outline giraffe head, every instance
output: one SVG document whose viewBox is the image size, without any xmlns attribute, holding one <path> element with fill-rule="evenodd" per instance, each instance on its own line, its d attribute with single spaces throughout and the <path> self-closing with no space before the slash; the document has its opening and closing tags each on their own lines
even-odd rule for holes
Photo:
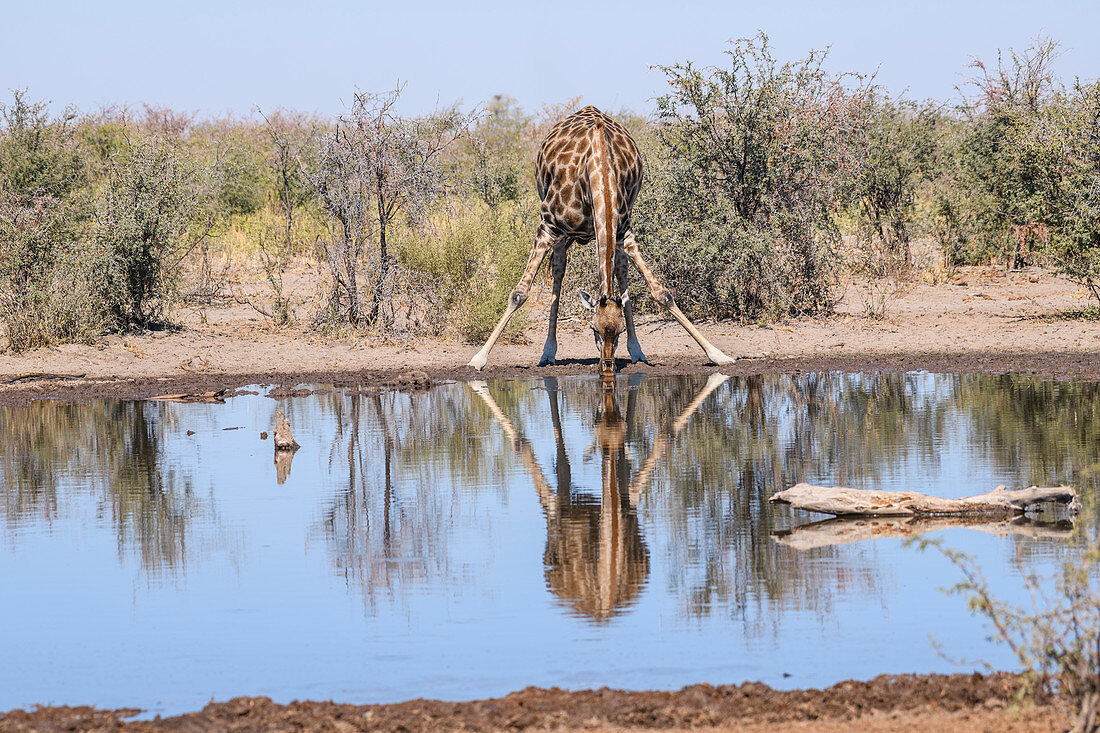
<svg viewBox="0 0 1100 733">
<path fill-rule="evenodd" d="M 624 309 L 627 301 L 623 297 L 602 295 L 596 298 L 581 290 L 580 297 L 583 306 L 594 313 L 590 324 L 600 359 L 600 375 L 604 377 L 613 376 L 615 372 L 614 356 L 618 340 L 626 328 Z"/>
</svg>

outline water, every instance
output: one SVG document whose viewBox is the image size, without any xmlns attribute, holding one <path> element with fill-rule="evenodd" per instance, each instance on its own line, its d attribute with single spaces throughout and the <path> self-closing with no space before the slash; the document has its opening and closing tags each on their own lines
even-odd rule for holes
<svg viewBox="0 0 1100 733">
<path fill-rule="evenodd" d="M 940 592 L 959 575 L 938 553 L 919 553 L 895 535 L 831 545 L 837 524 L 802 527 L 824 518 L 768 504 L 769 495 L 798 481 L 962 496 L 1008 485 L 1074 483 L 1083 493 L 1087 510 L 1072 529 L 1057 525 L 939 529 L 931 535 L 978 558 L 999 596 L 1024 601 L 1021 572 L 1047 572 L 1081 555 L 1094 528 L 1100 397 L 1097 384 L 1018 376 L 834 373 L 755 377 L 620 377 L 612 393 L 587 377 L 447 384 L 421 394 L 332 391 L 277 402 L 260 394 L 234 397 L 223 405 L 111 401 L 0 409 L 0 710 L 40 703 L 138 707 L 168 715 L 238 695 L 383 703 L 420 696 L 460 700 L 502 694 L 528 685 L 651 689 L 760 680 L 779 687 L 817 686 L 884 673 L 970 670 L 939 655 L 930 636 L 956 656 L 1012 667 L 1013 661 L 959 599 Z M 286 411 L 302 449 L 277 465 L 259 431 L 271 429 L 275 409 Z"/>
</svg>

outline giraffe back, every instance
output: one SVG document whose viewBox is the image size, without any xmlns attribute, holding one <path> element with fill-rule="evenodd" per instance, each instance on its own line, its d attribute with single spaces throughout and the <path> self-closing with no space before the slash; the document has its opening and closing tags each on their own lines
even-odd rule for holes
<svg viewBox="0 0 1100 733">
<path fill-rule="evenodd" d="M 595 236 L 591 174 L 601 148 L 605 150 L 614 174 L 612 178 L 616 184 L 615 198 L 617 206 L 618 235 L 630 226 L 629 213 L 640 188 L 643 172 L 641 156 L 633 139 L 623 126 L 593 106 L 587 106 L 553 126 L 539 151 L 536 166 L 536 183 L 542 203 L 542 219 L 558 234 L 586 241 Z"/>
</svg>

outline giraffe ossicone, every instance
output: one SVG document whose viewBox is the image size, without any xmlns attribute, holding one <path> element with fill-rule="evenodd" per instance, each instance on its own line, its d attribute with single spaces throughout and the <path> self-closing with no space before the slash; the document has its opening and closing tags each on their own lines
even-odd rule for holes
<svg viewBox="0 0 1100 733">
<path fill-rule="evenodd" d="M 501 318 L 481 349 L 468 364 L 479 371 L 485 367 L 490 352 L 514 312 L 526 301 L 533 280 L 545 256 L 550 253 L 553 284 L 548 333 L 540 366 L 555 363 L 557 347 L 556 332 L 561 287 L 569 247 L 575 242 L 596 241 L 600 291 L 595 297 L 582 293 L 582 302 L 594 312 L 590 323 L 599 356 L 600 374 L 608 377 L 615 373 L 615 352 L 620 335 L 626 332 L 631 362 L 648 362 L 638 341 L 628 291 L 629 264 L 633 264 L 646 281 L 651 293 L 695 340 L 714 364 L 726 364 L 734 361 L 706 339 L 676 305 L 670 291 L 659 282 L 644 259 L 630 226 L 630 214 L 643 178 L 642 158 L 633 139 L 623 126 L 591 105 L 586 107 L 554 125 L 540 148 L 536 165 L 536 182 L 541 202 L 541 217 L 529 260 Z"/>
</svg>

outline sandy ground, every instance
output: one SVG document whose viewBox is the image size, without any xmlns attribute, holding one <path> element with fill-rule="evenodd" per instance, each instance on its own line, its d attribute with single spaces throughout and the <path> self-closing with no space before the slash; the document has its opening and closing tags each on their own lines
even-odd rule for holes
<svg viewBox="0 0 1100 733">
<path fill-rule="evenodd" d="M 886 320 L 864 317 L 859 287 L 850 286 L 835 316 L 759 326 L 719 322 L 700 322 L 701 331 L 738 362 L 722 370 L 730 373 L 867 368 L 895 370 L 988 371 L 1020 370 L 1100 377 L 1100 322 L 1078 316 L 1089 305 L 1082 288 L 1035 270 L 1006 273 L 996 268 L 966 268 L 947 284 L 910 283 L 891 303 Z M 410 370 L 423 370 L 436 380 L 475 376 L 465 364 L 479 346 L 450 340 L 414 338 L 385 342 L 371 337 L 325 338 L 303 327 L 275 329 L 247 305 L 236 304 L 200 311 L 184 310 L 177 314 L 179 329 L 104 339 L 95 345 L 65 345 L 16 354 L 0 352 L 0 403 L 38 398 L 107 395 L 138 397 L 173 391 L 202 391 L 251 383 L 289 384 L 304 381 L 353 383 L 378 382 Z M 485 376 L 595 373 L 595 351 L 586 321 L 577 317 L 560 323 L 557 367 L 537 368 L 545 335 L 545 298 L 534 297 L 526 345 L 500 344 L 493 350 Z M 697 372 L 712 370 L 699 348 L 675 322 L 651 316 L 640 319 L 639 337 L 651 365 L 622 363 L 624 371 Z M 79 376 L 78 380 L 39 379 L 27 373 Z"/>
</svg>

